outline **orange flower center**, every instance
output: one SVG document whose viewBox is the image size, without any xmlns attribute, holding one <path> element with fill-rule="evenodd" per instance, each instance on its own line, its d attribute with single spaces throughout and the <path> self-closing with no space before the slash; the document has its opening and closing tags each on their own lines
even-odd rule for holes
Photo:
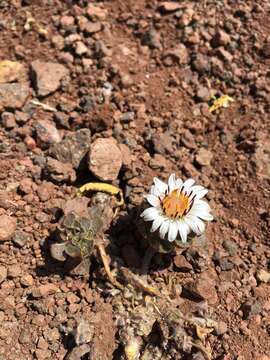
<svg viewBox="0 0 270 360">
<path fill-rule="evenodd" d="M 164 212 L 167 217 L 174 218 L 181 217 L 187 213 L 191 206 L 191 204 L 188 196 L 177 189 L 175 190 L 174 190 L 169 194 L 165 196 L 161 202 L 161 206 Z"/>
</svg>

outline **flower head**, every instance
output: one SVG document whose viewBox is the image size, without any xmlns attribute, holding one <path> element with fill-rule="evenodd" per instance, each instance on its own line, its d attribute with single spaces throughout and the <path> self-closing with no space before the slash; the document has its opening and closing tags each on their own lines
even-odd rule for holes
<svg viewBox="0 0 270 360">
<path fill-rule="evenodd" d="M 159 229 L 160 236 L 163 240 L 167 234 L 168 241 L 172 242 L 177 239 L 179 233 L 182 242 L 186 243 L 188 233 L 193 232 L 198 235 L 202 234 L 206 228 L 203 220 L 208 221 L 213 220 L 210 207 L 207 202 L 203 201 L 202 199 L 208 191 L 204 186 L 194 185 L 195 181 L 193 179 L 189 179 L 184 182 L 180 179 L 176 179 L 175 174 L 171 174 L 167 184 L 157 178 L 154 178 L 154 185 L 151 186 L 150 192 L 146 197 L 148 202 L 151 206 L 143 211 L 141 215 L 145 221 L 152 221 L 151 233 Z"/>
</svg>

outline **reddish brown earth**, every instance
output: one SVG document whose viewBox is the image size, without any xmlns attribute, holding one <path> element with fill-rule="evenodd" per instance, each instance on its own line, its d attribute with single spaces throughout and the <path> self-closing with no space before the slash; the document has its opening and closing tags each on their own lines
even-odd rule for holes
<svg viewBox="0 0 270 360">
<path fill-rule="evenodd" d="M 141 310 L 148 316 L 147 303 L 141 293 L 130 294 L 128 288 L 121 292 L 108 282 L 98 256 L 93 255 L 89 280 L 68 273 L 63 264 L 50 258 L 48 239 L 59 218 L 57 211 L 73 194 L 77 185 L 90 180 L 108 179 L 123 189 L 126 205 L 116 226 L 110 231 L 112 268 L 117 270 L 117 263 L 132 270 L 139 266 L 144 252 L 134 234 L 133 207 L 141 202 L 155 175 L 166 180 L 172 171 L 182 178 L 192 177 L 211 190 L 207 196 L 215 216 L 215 221 L 208 225 L 206 239 L 196 250 L 176 250 L 176 254 L 154 256 L 146 280 L 163 293 L 170 293 L 170 282 L 174 282 L 179 290 L 173 300 L 182 312 L 196 314 L 216 321 L 219 326 L 202 340 L 214 360 L 270 360 L 270 278 L 269 274 L 270 178 L 270 72 L 270 5 L 268 0 L 246 1 L 179 1 L 113 0 L 109 1 L 1 0 L 0 5 L 0 60 L 12 60 L 24 64 L 7 75 L 0 65 L 0 108 L 1 118 L 0 141 L 0 359 L 10 360 L 51 359 L 125 359 L 123 348 L 132 316 Z M 177 352 L 157 320 L 150 332 L 134 333 L 142 343 L 139 359 L 205 359 L 203 352 L 178 347 Z M 90 165 L 87 153 L 97 138 L 108 139 L 108 146 L 113 142 L 117 150 L 110 153 L 108 166 Z M 235 101 L 228 106 L 210 114 L 208 109 L 212 93 L 230 95 Z M 67 136 L 71 136 L 63 156 L 58 147 Z M 31 103 L 33 99 L 50 106 L 53 110 Z M 191 297 L 187 289 L 193 289 L 197 297 Z M 156 342 L 152 339 L 156 332 L 160 338 Z M 189 335 L 196 340 L 196 335 L 190 330 Z"/>
</svg>

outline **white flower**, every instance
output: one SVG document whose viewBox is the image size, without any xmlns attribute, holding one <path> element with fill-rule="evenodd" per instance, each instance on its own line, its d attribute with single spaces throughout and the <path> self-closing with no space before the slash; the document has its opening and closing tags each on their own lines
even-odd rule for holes
<svg viewBox="0 0 270 360">
<path fill-rule="evenodd" d="M 159 229 L 160 236 L 163 240 L 168 232 L 168 240 L 172 243 L 178 236 L 178 232 L 183 243 L 186 243 L 188 234 L 192 231 L 198 235 L 202 234 L 206 228 L 203 220 L 208 221 L 213 220 L 210 207 L 207 202 L 203 201 L 202 199 L 208 191 L 202 186 L 194 185 L 195 181 L 193 179 L 189 179 L 184 182 L 180 179 L 176 179 L 175 174 L 170 175 L 170 176 L 167 184 L 157 178 L 154 178 L 154 185 L 151 186 L 150 193 L 146 196 L 147 200 L 151 206 L 143 211 L 141 215 L 145 221 L 152 221 L 151 233 Z"/>
</svg>

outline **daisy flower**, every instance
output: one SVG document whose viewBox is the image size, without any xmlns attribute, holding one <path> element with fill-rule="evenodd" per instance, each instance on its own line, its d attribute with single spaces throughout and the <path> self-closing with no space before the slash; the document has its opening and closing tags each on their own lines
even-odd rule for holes
<svg viewBox="0 0 270 360">
<path fill-rule="evenodd" d="M 198 235 L 202 234 L 205 230 L 205 225 L 203 220 L 208 221 L 213 220 L 210 207 L 207 202 L 203 201 L 202 199 L 208 191 L 204 186 L 194 185 L 195 180 L 189 179 L 184 182 L 180 179 L 175 178 L 175 174 L 171 174 L 167 184 L 157 178 L 154 178 L 154 185 L 151 186 L 150 192 L 146 197 L 147 201 L 152 206 L 144 210 L 140 216 L 146 221 L 152 221 L 151 233 L 159 229 L 160 238 L 164 239 L 167 233 L 167 240 L 171 242 L 177 239 L 179 233 L 182 242 L 186 244 L 188 233 L 193 232 Z"/>
</svg>

